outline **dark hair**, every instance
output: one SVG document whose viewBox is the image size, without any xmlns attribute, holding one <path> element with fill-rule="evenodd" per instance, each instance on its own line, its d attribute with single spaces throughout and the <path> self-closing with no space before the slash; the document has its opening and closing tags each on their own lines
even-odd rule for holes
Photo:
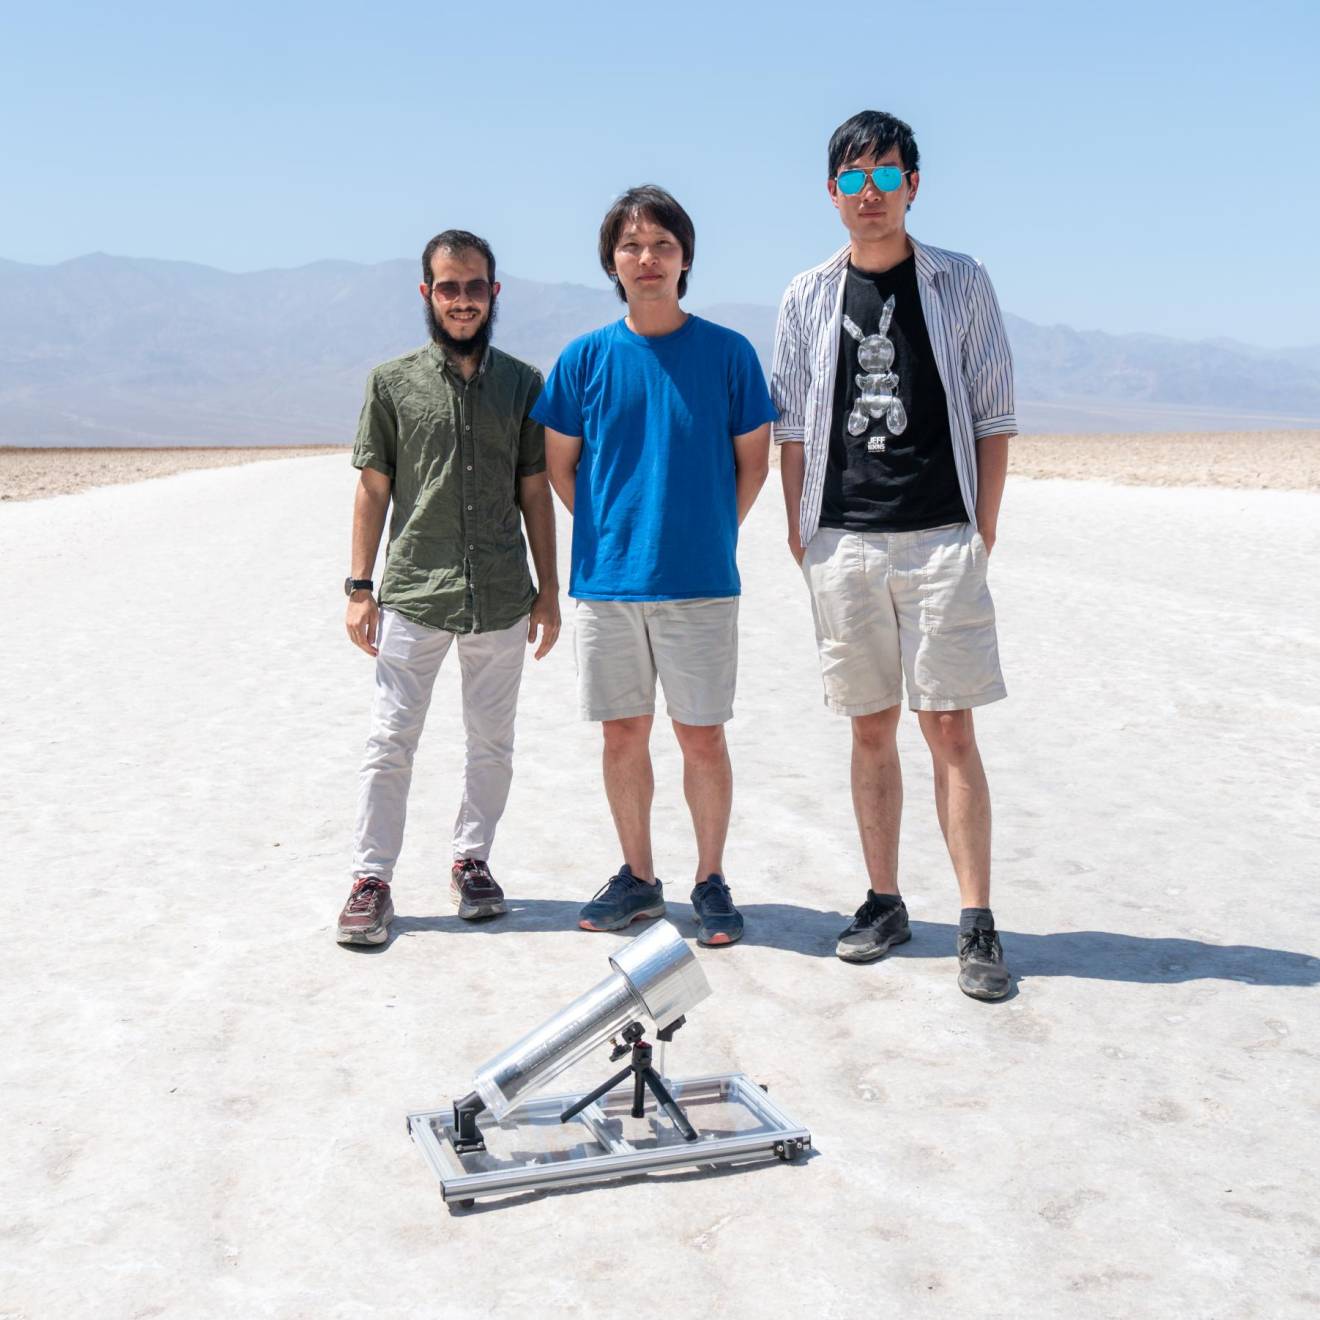
<svg viewBox="0 0 1320 1320">
<path fill-rule="evenodd" d="M 627 190 L 615 201 L 602 222 L 599 235 L 599 256 L 602 268 L 610 278 L 620 299 L 626 302 L 627 297 L 615 273 L 613 254 L 621 232 L 627 222 L 634 218 L 645 218 L 669 231 L 680 243 L 685 268 L 679 278 L 677 292 L 679 299 L 685 295 L 695 247 L 695 232 L 691 218 L 672 195 L 656 185 L 641 185 Z"/>
<path fill-rule="evenodd" d="M 485 258 L 488 268 L 488 278 L 492 285 L 495 281 L 495 256 L 489 244 L 482 238 L 468 231 L 457 229 L 449 229 L 435 236 L 427 243 L 422 255 L 423 282 L 429 285 L 433 279 L 431 260 L 437 249 L 452 254 L 468 251 L 475 251 Z"/>
<path fill-rule="evenodd" d="M 867 110 L 853 116 L 838 127 L 831 137 L 828 148 L 828 178 L 834 178 L 843 162 L 865 155 L 881 156 L 897 145 L 904 170 L 919 170 L 919 153 L 910 125 L 887 113 Z"/>
</svg>

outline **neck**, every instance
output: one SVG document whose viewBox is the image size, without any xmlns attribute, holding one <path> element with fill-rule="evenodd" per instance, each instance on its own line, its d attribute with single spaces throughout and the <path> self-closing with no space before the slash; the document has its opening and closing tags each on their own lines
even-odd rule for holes
<svg viewBox="0 0 1320 1320">
<path fill-rule="evenodd" d="M 476 373 L 480 365 L 482 354 L 478 353 L 460 355 L 449 349 L 442 349 L 451 367 L 462 376 L 464 380 L 470 380 Z"/>
<path fill-rule="evenodd" d="M 850 259 L 855 269 L 876 274 L 881 274 L 893 268 L 912 255 L 913 249 L 905 230 L 900 229 L 896 234 L 879 240 L 867 242 L 853 238 L 850 244 Z"/>
<path fill-rule="evenodd" d="M 636 334 L 652 337 L 668 334 L 682 327 L 688 318 L 675 299 L 671 302 L 636 304 L 629 302 L 626 324 Z"/>
</svg>

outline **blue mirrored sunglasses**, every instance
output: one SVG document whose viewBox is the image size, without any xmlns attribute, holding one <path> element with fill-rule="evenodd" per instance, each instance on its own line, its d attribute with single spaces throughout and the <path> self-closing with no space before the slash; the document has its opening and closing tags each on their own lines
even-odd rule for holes
<svg viewBox="0 0 1320 1320">
<path fill-rule="evenodd" d="M 868 175 L 876 188 L 882 192 L 892 192 L 898 189 L 905 178 L 913 172 L 893 165 L 881 165 L 868 171 L 860 168 L 846 170 L 837 175 L 836 180 L 839 191 L 850 196 L 860 193 L 865 185 Z"/>
</svg>

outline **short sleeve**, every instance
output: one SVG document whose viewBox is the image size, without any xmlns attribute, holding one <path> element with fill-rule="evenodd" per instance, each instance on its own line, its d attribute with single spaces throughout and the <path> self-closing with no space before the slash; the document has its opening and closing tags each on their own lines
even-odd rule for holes
<svg viewBox="0 0 1320 1320">
<path fill-rule="evenodd" d="M 566 436 L 581 437 L 583 433 L 580 356 L 571 344 L 560 356 L 550 373 L 530 413 L 530 419 Z"/>
<path fill-rule="evenodd" d="M 732 435 L 743 435 L 777 419 L 777 412 L 770 397 L 762 367 L 751 343 L 744 336 L 736 335 L 734 343 L 730 387 L 730 418 Z"/>
<path fill-rule="evenodd" d="M 395 472 L 398 434 L 397 417 L 392 401 L 378 372 L 373 370 L 368 379 L 364 401 L 352 453 L 352 465 L 358 469 L 369 468 L 380 472 L 393 480 Z"/>
<path fill-rule="evenodd" d="M 520 431 L 516 475 L 522 477 L 538 474 L 546 470 L 544 427 L 532 414 L 543 391 L 543 381 L 538 371 L 533 375 L 528 391 Z"/>
</svg>

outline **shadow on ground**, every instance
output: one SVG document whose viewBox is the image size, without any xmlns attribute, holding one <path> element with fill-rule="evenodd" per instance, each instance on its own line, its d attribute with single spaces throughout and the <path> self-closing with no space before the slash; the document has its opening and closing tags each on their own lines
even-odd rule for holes
<svg viewBox="0 0 1320 1320">
<path fill-rule="evenodd" d="M 1248 945 L 1215 945 L 1185 938 L 1154 937 L 1102 931 L 1083 931 L 1028 934 L 1002 930 L 1006 959 L 1017 981 L 1035 977 L 1066 977 L 1139 983 L 1175 983 L 1205 979 L 1231 980 L 1246 984 L 1298 986 L 1320 985 L 1320 956 Z M 742 905 L 747 930 L 740 946 L 762 946 L 815 957 L 833 958 L 837 937 L 850 921 L 849 915 L 788 904 L 771 903 Z M 579 902 L 514 898 L 506 916 L 475 922 L 463 921 L 452 915 L 421 917 L 398 916 L 391 925 L 391 941 L 431 933 L 480 936 L 528 934 L 576 928 Z M 890 959 L 955 957 L 956 928 L 953 924 L 913 921 L 913 939 L 890 954 Z M 695 926 L 688 903 L 669 902 L 669 917 L 683 934 L 691 937 Z M 625 931 L 584 936 L 607 944 L 629 938 L 645 928 L 639 924 Z M 736 957 L 739 945 L 710 950 L 711 956 Z M 383 953 L 390 944 L 372 947 L 352 946 L 365 953 Z"/>
</svg>

